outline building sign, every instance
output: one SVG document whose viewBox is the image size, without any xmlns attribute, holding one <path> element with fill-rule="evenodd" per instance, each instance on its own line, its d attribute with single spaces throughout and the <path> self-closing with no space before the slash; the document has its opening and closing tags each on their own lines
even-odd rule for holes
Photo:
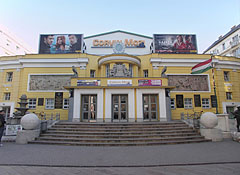
<svg viewBox="0 0 240 175">
<path fill-rule="evenodd" d="M 92 48 L 112 48 L 115 43 L 124 43 L 126 49 L 127 48 L 145 48 L 145 40 L 136 40 L 132 39 L 118 40 L 100 40 L 97 39 L 93 40 Z"/>
<path fill-rule="evenodd" d="M 110 86 L 132 86 L 132 80 L 107 80 L 107 85 Z"/>
<path fill-rule="evenodd" d="M 83 35 L 81 34 L 49 34 L 47 35 L 40 35 L 39 54 L 54 54 L 73 53 L 79 53 L 82 51 Z"/>
<path fill-rule="evenodd" d="M 16 136 L 18 131 L 21 131 L 22 130 L 22 126 L 20 125 L 6 125 L 6 135 L 11 136 Z"/>
<path fill-rule="evenodd" d="M 196 39 L 196 35 L 185 35 L 171 34 L 173 35 L 165 34 L 154 34 L 154 47 L 155 53 L 183 53 L 187 54 L 192 53 L 197 54 L 197 48 Z"/>
<path fill-rule="evenodd" d="M 77 80 L 77 86 L 100 86 L 100 82 L 102 81 L 98 80 Z"/>
<path fill-rule="evenodd" d="M 141 86 L 162 86 L 162 80 L 156 80 L 142 79 L 143 80 L 138 80 L 138 85 Z"/>
</svg>

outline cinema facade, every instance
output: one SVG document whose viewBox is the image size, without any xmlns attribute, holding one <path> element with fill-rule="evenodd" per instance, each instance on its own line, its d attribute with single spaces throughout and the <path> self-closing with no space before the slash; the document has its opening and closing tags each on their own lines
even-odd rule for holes
<svg viewBox="0 0 240 175">
<path fill-rule="evenodd" d="M 18 102 L 22 94 L 26 94 L 28 98 L 28 103 L 29 111 L 37 114 L 44 113 L 49 115 L 59 113 L 61 120 L 84 122 L 127 122 L 158 121 L 180 120 L 181 113 L 190 114 L 201 111 L 208 112 L 229 113 L 234 110 L 237 105 L 240 105 L 240 59 L 232 57 L 213 56 L 214 70 L 211 69 L 201 74 L 191 74 L 191 70 L 193 66 L 206 60 L 210 59 L 212 55 L 200 54 L 196 54 L 196 40 L 194 48 L 186 50 L 181 49 L 177 51 L 166 45 L 160 48 L 159 44 L 164 44 L 169 43 L 171 36 L 158 35 L 151 37 L 123 31 L 115 31 L 97 35 L 79 38 L 81 39 L 81 50 L 74 53 L 67 52 L 65 53 L 31 54 L 20 56 L 0 57 L 0 82 L 1 86 L 0 97 L 0 104 L 5 110 L 8 116 L 12 117 L 16 107 L 19 107 Z M 213 80 L 213 71 L 214 73 L 216 96 L 215 96 Z M 172 38 L 178 37 L 172 34 Z M 161 36 L 164 41 L 160 41 Z"/>
</svg>

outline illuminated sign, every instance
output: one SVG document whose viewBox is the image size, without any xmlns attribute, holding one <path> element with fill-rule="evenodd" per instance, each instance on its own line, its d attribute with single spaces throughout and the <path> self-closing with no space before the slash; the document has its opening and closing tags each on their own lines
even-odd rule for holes
<svg viewBox="0 0 240 175">
<path fill-rule="evenodd" d="M 100 40 L 96 39 L 94 40 L 93 41 L 92 48 L 112 48 L 115 42 L 116 43 L 124 43 L 125 47 L 128 48 L 145 48 L 145 40 L 141 40 L 127 39 L 123 40 L 125 41 L 121 40 Z"/>
<path fill-rule="evenodd" d="M 139 86 L 162 86 L 162 80 L 158 80 L 144 79 L 140 79 L 142 80 L 138 80 L 138 82 Z"/>
<path fill-rule="evenodd" d="M 77 86 L 100 86 L 100 80 L 77 80 Z"/>
<path fill-rule="evenodd" d="M 110 86 L 132 86 L 132 80 L 107 80 L 107 85 Z"/>
</svg>

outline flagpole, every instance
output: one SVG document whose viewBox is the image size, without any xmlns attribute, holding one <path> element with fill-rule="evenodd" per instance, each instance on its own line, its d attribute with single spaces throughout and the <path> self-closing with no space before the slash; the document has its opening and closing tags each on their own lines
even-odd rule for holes
<svg viewBox="0 0 240 175">
<path fill-rule="evenodd" d="M 213 60 L 212 61 L 212 68 L 213 66 L 212 70 L 213 82 L 214 94 L 216 102 L 216 114 L 218 114 L 218 104 L 216 92 L 216 87 L 214 75 L 214 65 Z M 213 59 L 213 56 L 211 56 L 211 60 L 212 58 Z"/>
</svg>

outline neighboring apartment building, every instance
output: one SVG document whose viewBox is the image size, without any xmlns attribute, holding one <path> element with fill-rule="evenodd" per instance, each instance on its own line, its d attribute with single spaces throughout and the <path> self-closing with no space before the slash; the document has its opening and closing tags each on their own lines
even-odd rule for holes
<svg viewBox="0 0 240 175">
<path fill-rule="evenodd" d="M 223 36 L 221 35 L 218 40 L 214 42 L 211 46 L 204 51 L 204 54 L 210 54 L 224 56 L 230 56 L 240 58 L 240 24 L 236 26 L 233 26 L 229 32 Z"/>
<path fill-rule="evenodd" d="M 5 27 L 1 25 L 0 26 L 0 56 L 8 56 L 21 55 L 30 54 L 34 53 L 33 49 L 17 37 L 12 33 Z"/>
<path fill-rule="evenodd" d="M 55 54 L 57 46 L 56 41 L 62 38 L 68 43 L 68 37 L 72 37 L 72 35 L 56 35 L 55 39 L 51 34 L 48 41 L 54 49 L 53 53 L 35 54 L 29 54 L 21 56 L 0 57 L 0 106 L 4 107 L 11 117 L 16 107 L 19 107 L 19 99 L 24 93 L 28 97 L 30 112 L 35 112 L 38 116 L 42 111 L 46 114 L 52 114 L 60 113 L 61 120 L 88 122 L 94 121 L 105 122 L 125 121 L 129 122 L 179 120 L 182 113 L 189 114 L 196 112 L 216 112 L 216 99 L 214 93 L 212 69 L 200 74 L 191 74 L 191 68 L 198 63 L 202 62 L 211 58 L 211 54 L 171 53 L 156 53 L 156 44 L 153 52 L 149 49 L 153 41 L 152 37 L 121 31 L 114 31 L 106 33 L 92 36 L 88 36 L 83 38 L 85 45 L 85 53 L 80 52 L 72 53 L 63 53 Z M 214 56 L 213 60 L 215 76 L 216 90 L 219 113 L 230 113 L 240 102 L 240 60 L 234 57 L 218 56 Z M 113 43 L 118 40 L 120 43 Z"/>
</svg>

